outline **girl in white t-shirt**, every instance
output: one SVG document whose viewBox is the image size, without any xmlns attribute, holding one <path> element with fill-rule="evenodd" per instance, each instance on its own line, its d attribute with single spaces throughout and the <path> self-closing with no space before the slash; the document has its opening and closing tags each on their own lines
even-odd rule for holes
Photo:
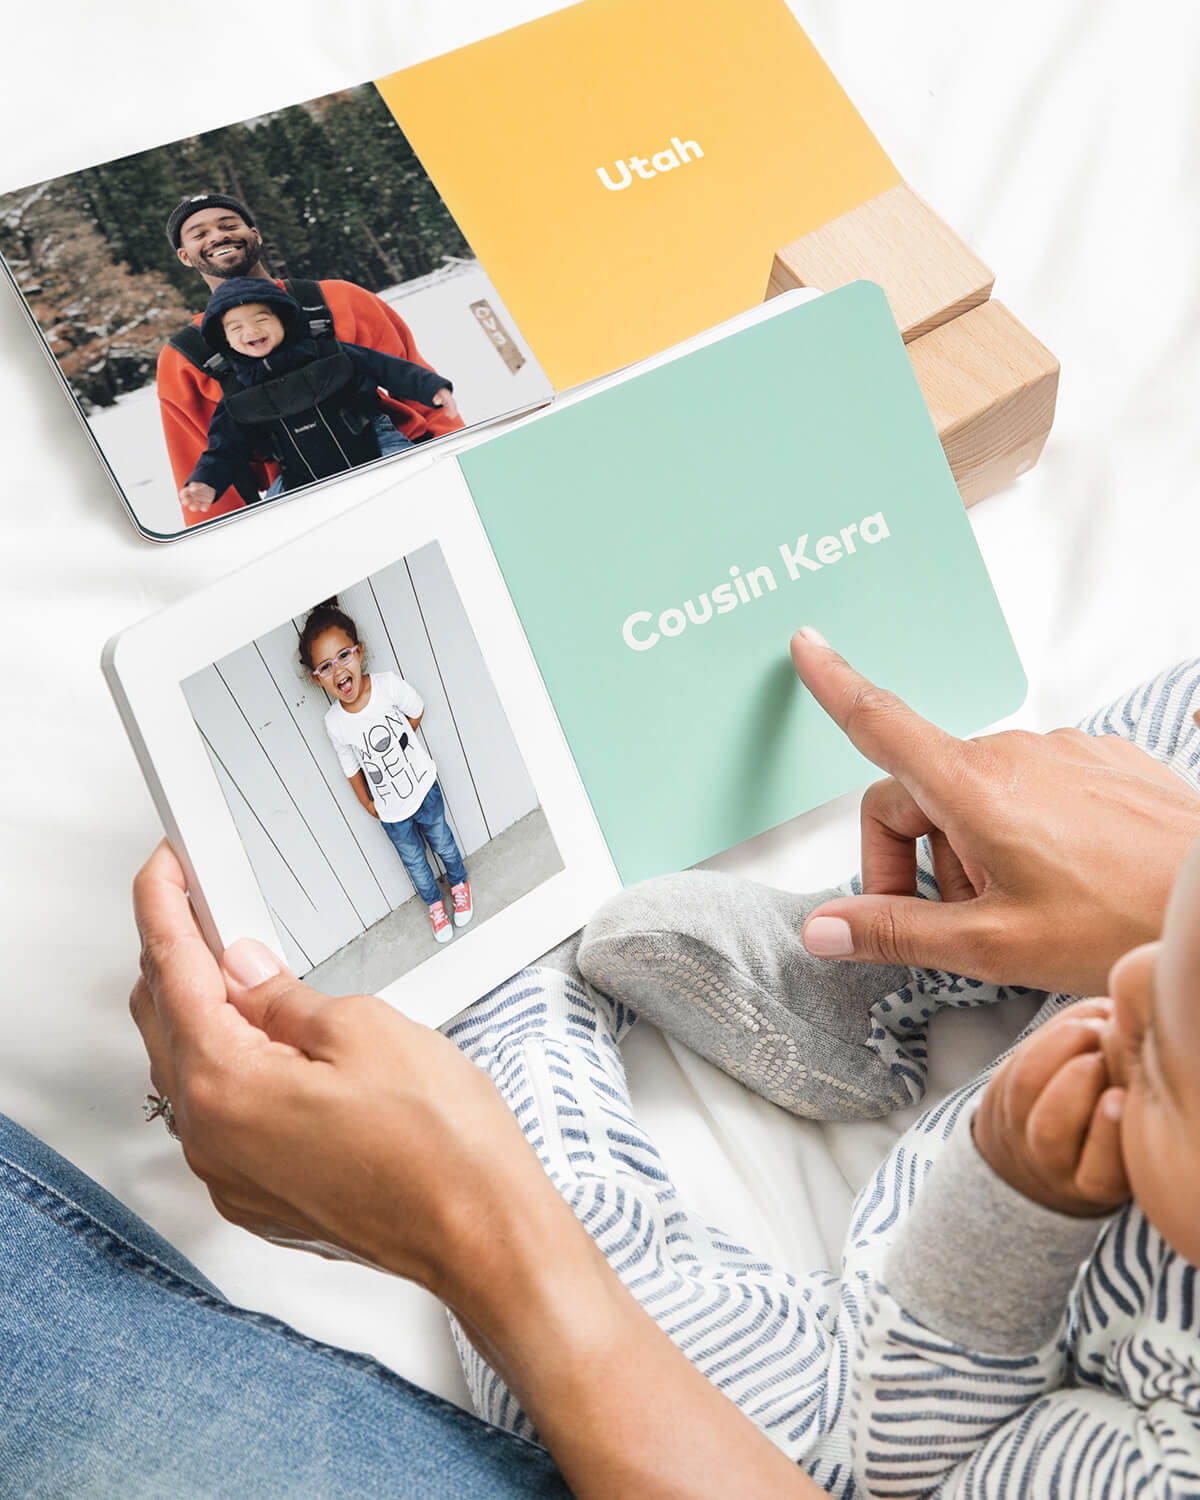
<svg viewBox="0 0 1200 1500">
<path fill-rule="evenodd" d="M 363 647 L 353 620 L 331 600 L 315 608 L 307 618 L 299 643 L 300 663 L 334 700 L 325 716 L 325 729 L 358 801 L 381 824 L 399 854 L 418 894 L 428 904 L 434 939 L 441 944 L 452 939 L 453 929 L 426 853 L 426 844 L 442 859 L 451 887 L 454 926 L 465 926 L 472 918 L 471 890 L 460 851 L 448 823 L 435 764 L 415 732 L 425 707 L 417 690 L 394 671 L 364 672 Z"/>
</svg>

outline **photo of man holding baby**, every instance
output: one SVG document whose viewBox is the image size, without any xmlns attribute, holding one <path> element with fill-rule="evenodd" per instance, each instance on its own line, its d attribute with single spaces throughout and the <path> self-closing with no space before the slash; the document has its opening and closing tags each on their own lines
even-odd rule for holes
<svg viewBox="0 0 1200 1500">
<path fill-rule="evenodd" d="M 267 498 L 414 446 L 414 442 L 462 428 L 450 381 L 434 372 L 421 358 L 409 327 L 379 297 L 349 282 L 276 282 L 262 266 L 262 239 L 249 209 L 237 199 L 209 191 L 185 198 L 168 217 L 167 236 L 181 263 L 198 271 L 213 294 L 199 320 L 171 339 L 158 358 L 157 387 L 166 442 L 176 476 L 192 460 L 201 431 L 207 440 L 179 493 L 185 515 L 233 509 L 257 499 L 262 477 Z"/>
<path fill-rule="evenodd" d="M 0 195 L 0 258 L 141 534 L 162 541 L 463 430 L 543 403 L 553 390 L 433 182 L 374 85 L 364 84 Z"/>
</svg>

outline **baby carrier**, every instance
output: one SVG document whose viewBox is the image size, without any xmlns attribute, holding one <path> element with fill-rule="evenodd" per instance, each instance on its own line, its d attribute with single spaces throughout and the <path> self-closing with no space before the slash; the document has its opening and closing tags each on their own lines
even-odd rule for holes
<svg viewBox="0 0 1200 1500">
<path fill-rule="evenodd" d="M 333 318 L 317 281 L 287 280 L 283 287 L 301 305 L 302 328 L 317 349 L 315 358 L 290 371 L 246 387 L 238 379 L 227 355 L 212 349 L 197 326 L 191 324 L 169 341 L 191 363 L 220 383 L 226 408 L 253 446 L 257 456 L 277 462 L 286 490 L 337 474 L 381 456 L 372 422 L 384 410 L 378 392 L 361 390 L 361 378 L 333 333 Z M 258 502 L 259 494 L 249 474 L 234 486 L 248 503 Z"/>
</svg>

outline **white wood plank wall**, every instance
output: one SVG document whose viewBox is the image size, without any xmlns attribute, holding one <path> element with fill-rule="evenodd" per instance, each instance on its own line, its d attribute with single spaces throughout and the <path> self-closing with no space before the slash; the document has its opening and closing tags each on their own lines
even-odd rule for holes
<svg viewBox="0 0 1200 1500">
<path fill-rule="evenodd" d="M 358 804 L 324 731 L 323 718 L 331 700 L 300 666 L 297 654 L 302 615 L 222 659 L 181 685 L 279 933 L 287 961 L 301 973 L 322 961 L 414 894 L 410 880 L 383 829 Z M 537 806 L 537 797 L 442 555 L 435 542 L 340 593 L 339 606 L 356 621 L 369 669 L 396 670 L 419 691 L 427 706 L 418 733 L 435 761 L 452 827 L 465 857 Z"/>
</svg>

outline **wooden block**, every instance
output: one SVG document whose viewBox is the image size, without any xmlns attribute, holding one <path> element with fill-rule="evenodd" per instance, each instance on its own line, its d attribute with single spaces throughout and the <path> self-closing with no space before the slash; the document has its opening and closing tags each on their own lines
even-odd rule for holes
<svg viewBox="0 0 1200 1500">
<path fill-rule="evenodd" d="M 988 300 L 994 280 L 992 272 L 927 204 L 903 182 L 776 251 L 766 294 L 768 298 L 800 286 L 827 291 L 861 278 L 881 284 L 906 343 Z"/>
<path fill-rule="evenodd" d="M 965 505 L 970 506 L 1012 482 L 1036 463 L 1053 422 L 1059 371 L 1059 361 L 1000 303 L 991 299 L 908 344 L 908 352 Z"/>
</svg>

